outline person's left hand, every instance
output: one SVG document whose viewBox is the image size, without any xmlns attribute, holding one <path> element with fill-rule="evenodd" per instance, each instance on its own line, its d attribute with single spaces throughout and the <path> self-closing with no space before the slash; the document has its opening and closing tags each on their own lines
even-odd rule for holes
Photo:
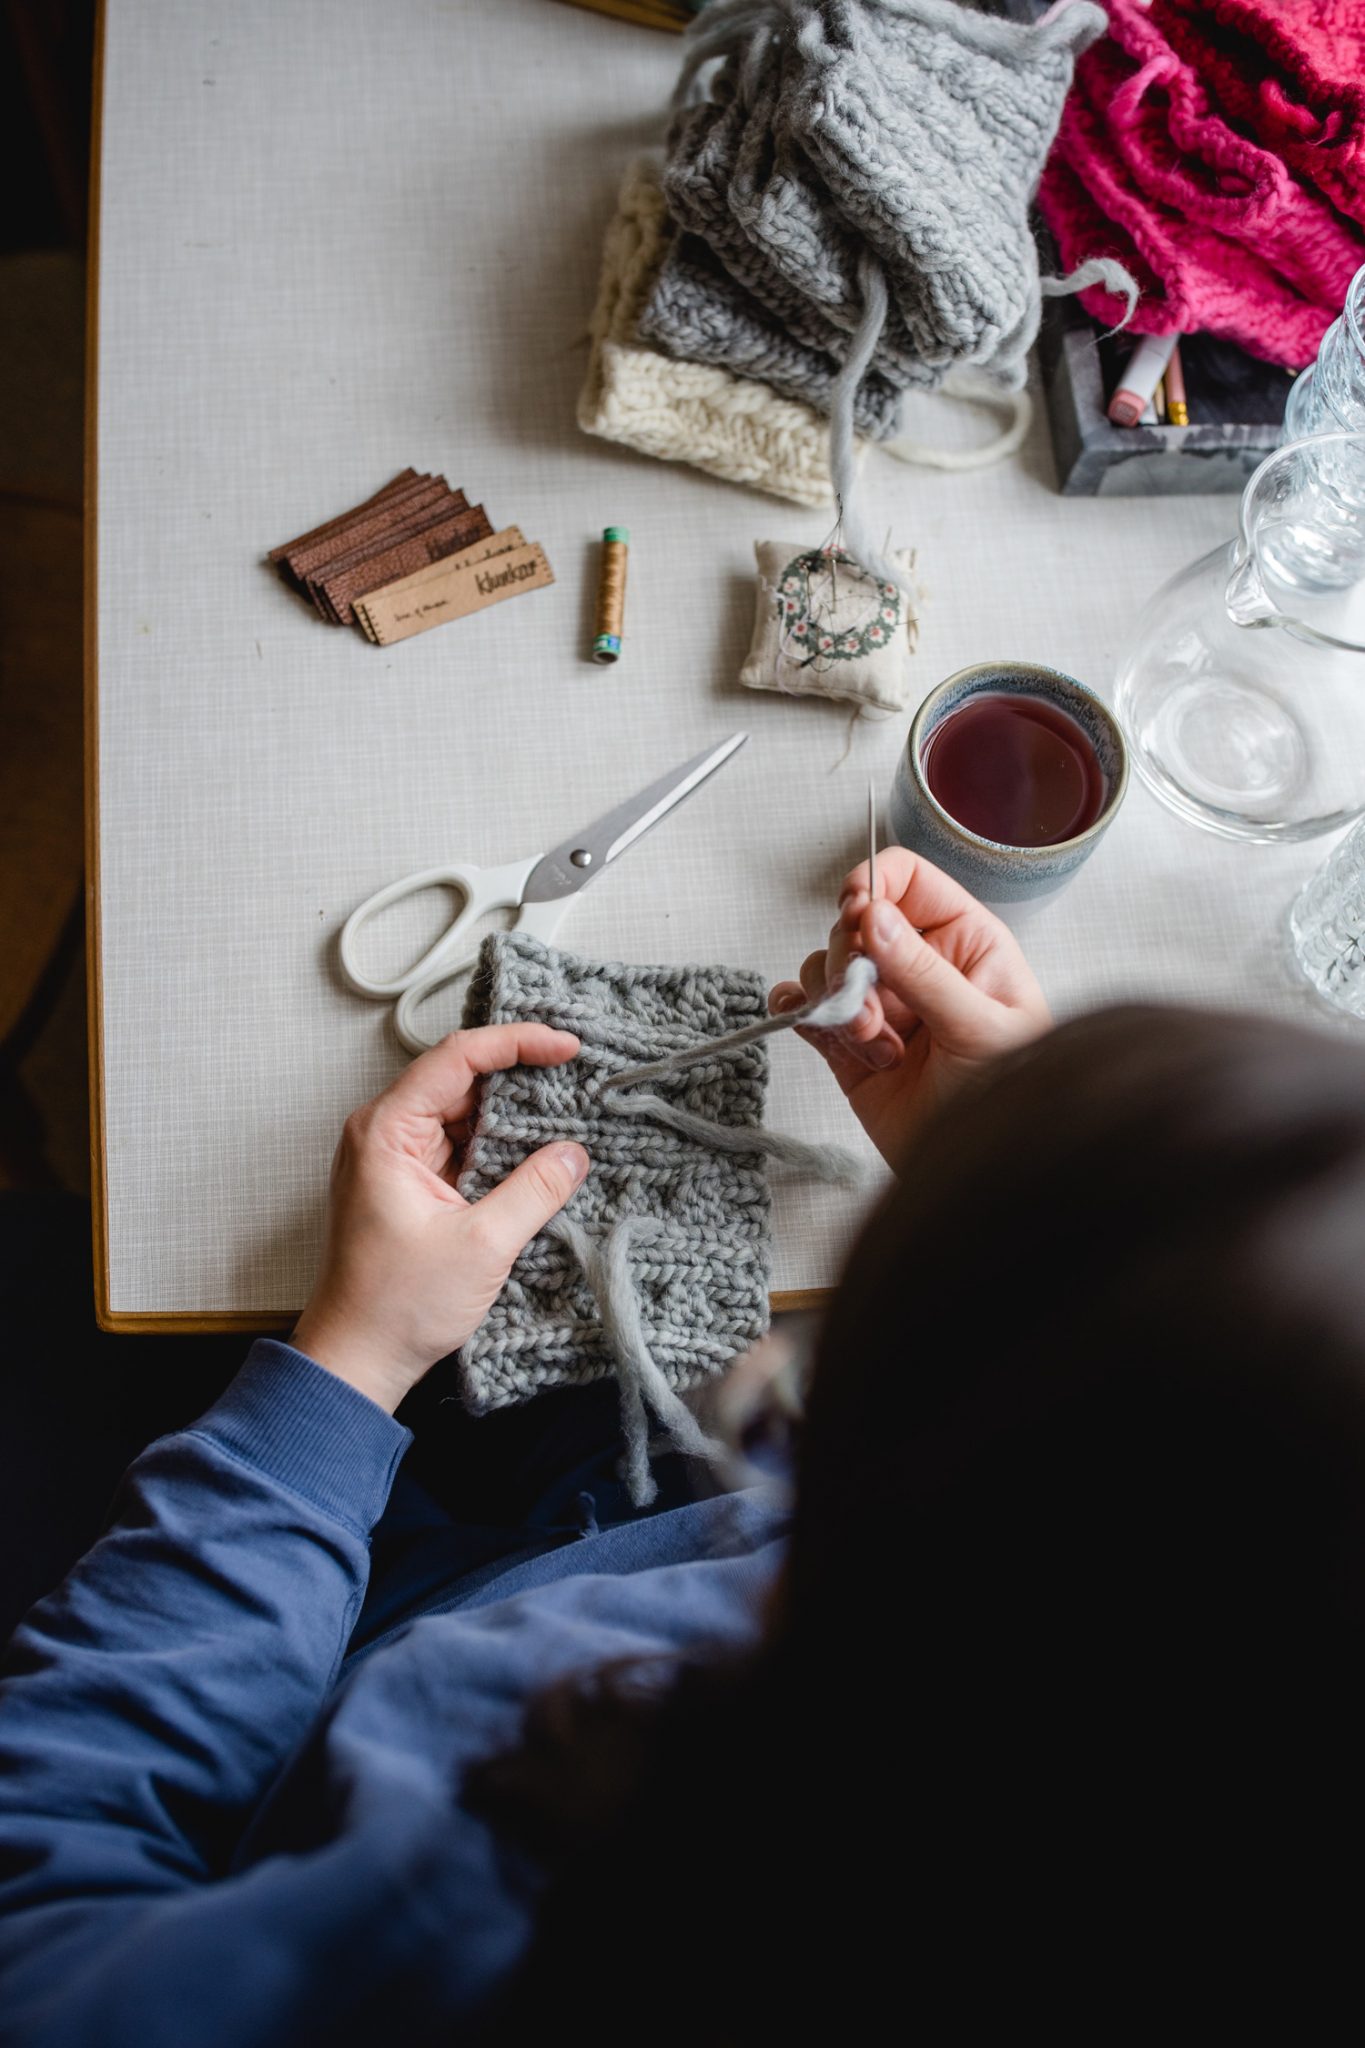
<svg viewBox="0 0 1365 2048">
<path fill-rule="evenodd" d="M 519 1064 L 553 1067 L 572 1059 L 581 1048 L 576 1036 L 540 1024 L 488 1026 L 453 1034 L 414 1061 L 392 1086 L 348 1117 L 333 1161 L 325 1245 L 317 1284 L 291 1338 L 296 1347 L 391 1412 L 437 1360 L 460 1346 L 483 1320 L 521 1250 L 563 1206 L 588 1173 L 588 1154 L 576 1143 L 551 1144 L 530 1155 L 495 1189 L 471 1206 L 453 1186 L 475 1109 L 478 1077 Z"/>
</svg>

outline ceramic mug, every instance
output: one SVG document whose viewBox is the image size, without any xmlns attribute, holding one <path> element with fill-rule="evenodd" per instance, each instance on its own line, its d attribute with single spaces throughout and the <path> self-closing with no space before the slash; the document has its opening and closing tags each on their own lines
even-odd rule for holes
<svg viewBox="0 0 1365 2048">
<path fill-rule="evenodd" d="M 1108 830 L 1126 791 L 1129 759 L 1117 718 L 1092 690 L 1067 675 L 1043 666 L 1020 662 L 990 662 L 961 670 L 932 690 L 917 710 L 893 783 L 887 812 L 892 839 L 932 861 L 983 901 L 998 904 L 1019 903 L 1050 895 L 1073 877 Z M 1108 793 L 1099 814 L 1084 831 L 1052 845 L 1012 846 L 974 834 L 950 815 L 930 791 L 922 764 L 926 743 L 944 720 L 972 697 L 983 693 L 1028 695 L 1050 701 L 1076 720 L 1095 751 Z"/>
</svg>

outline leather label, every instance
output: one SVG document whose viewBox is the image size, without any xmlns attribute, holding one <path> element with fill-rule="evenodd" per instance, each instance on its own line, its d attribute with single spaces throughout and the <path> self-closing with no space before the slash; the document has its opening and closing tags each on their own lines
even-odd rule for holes
<svg viewBox="0 0 1365 2048">
<path fill-rule="evenodd" d="M 481 562 L 492 556 L 524 548 L 526 544 L 519 526 L 510 526 L 450 556 L 426 566 L 354 601 L 355 620 L 368 639 L 375 644 L 385 644 L 369 617 L 368 607 L 372 599 L 379 598 L 394 601 L 389 608 L 390 614 L 401 599 L 415 600 L 417 591 L 434 580 L 447 579 L 453 569 Z M 423 630 L 420 626 L 400 633 L 389 632 L 388 638 L 409 637 L 409 630 Z"/>
<path fill-rule="evenodd" d="M 501 602 L 510 597 L 550 585 L 555 579 L 541 544 L 535 543 L 487 554 L 480 560 L 469 560 L 469 549 L 462 560 L 450 557 L 421 574 L 367 593 L 355 606 L 358 613 L 363 603 L 365 631 L 379 644 L 387 645 Z"/>
</svg>

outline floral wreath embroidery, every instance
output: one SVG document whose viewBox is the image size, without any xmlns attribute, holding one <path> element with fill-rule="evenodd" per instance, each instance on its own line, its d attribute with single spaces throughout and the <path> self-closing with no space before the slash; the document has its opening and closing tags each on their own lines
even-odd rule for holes
<svg viewBox="0 0 1365 2048">
<path fill-rule="evenodd" d="M 780 574 L 774 598 L 780 637 L 780 657 L 792 666 L 824 673 L 836 662 L 853 660 L 873 654 L 891 642 L 903 620 L 903 594 L 895 583 L 877 581 L 843 546 L 832 545 L 804 552 L 791 560 Z"/>
</svg>

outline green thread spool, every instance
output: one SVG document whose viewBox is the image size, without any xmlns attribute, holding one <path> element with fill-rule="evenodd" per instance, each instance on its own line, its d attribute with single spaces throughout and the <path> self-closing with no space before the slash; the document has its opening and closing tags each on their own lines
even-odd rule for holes
<svg viewBox="0 0 1365 2048">
<path fill-rule="evenodd" d="M 620 657 L 623 634 L 629 531 L 620 525 L 604 528 L 595 625 L 593 660 L 605 664 L 614 662 Z"/>
</svg>

